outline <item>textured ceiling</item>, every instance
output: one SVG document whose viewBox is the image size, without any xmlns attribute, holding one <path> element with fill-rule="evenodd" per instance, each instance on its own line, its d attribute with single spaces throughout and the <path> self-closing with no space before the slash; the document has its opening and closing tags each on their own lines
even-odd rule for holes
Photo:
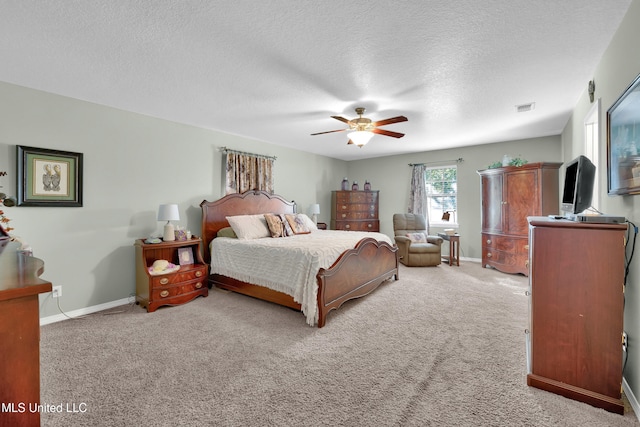
<svg viewBox="0 0 640 427">
<path fill-rule="evenodd" d="M 629 5 L 631 0 L 454 0 L 379 1 L 317 0 L 222 1 L 0 0 L 0 80 L 70 97 L 341 159 L 349 160 L 559 134 L 584 90 Z M 410 121 L 386 126 L 386 130 L 407 133 L 402 140 L 376 135 L 366 147 L 346 146 L 348 136 L 343 132 L 314 136 L 309 134 L 346 127 L 330 115 L 354 118 L 358 105 L 367 108 L 366 117 L 377 120 L 404 114 Z M 517 114 L 515 105 L 535 102 L 535 110 Z"/>
</svg>

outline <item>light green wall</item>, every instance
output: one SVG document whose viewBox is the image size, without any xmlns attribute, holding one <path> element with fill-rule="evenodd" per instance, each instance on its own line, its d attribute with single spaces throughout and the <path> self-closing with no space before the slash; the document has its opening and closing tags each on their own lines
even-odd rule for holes
<svg viewBox="0 0 640 427">
<path fill-rule="evenodd" d="M 607 145 L 606 112 L 640 72 L 640 52 L 637 47 L 640 39 L 640 0 L 633 1 L 626 15 L 593 75 L 596 88 L 595 97 L 601 99 L 600 124 L 600 146 L 599 153 L 600 161 L 597 166 L 600 189 L 600 211 L 606 214 L 623 216 L 635 224 L 640 226 L 640 196 L 607 196 Z M 624 374 L 625 380 L 633 391 L 636 398 L 640 397 L 640 260 L 637 253 L 631 264 L 627 284 L 625 298 L 624 327 L 628 334 L 629 346 L 629 355 Z M 574 110 L 572 117 L 562 134 L 564 160 L 567 161 L 583 153 L 583 141 L 584 135 L 583 122 L 592 105 L 586 92 L 587 84 L 585 80 L 585 90 Z"/>
<path fill-rule="evenodd" d="M 4 208 L 16 235 L 30 243 L 36 256 L 45 260 L 46 270 L 42 277 L 64 287 L 60 305 L 64 311 L 77 310 L 126 298 L 134 292 L 134 239 L 160 233 L 162 224 L 156 221 L 157 206 L 163 203 L 179 203 L 181 219 L 178 224 L 187 227 L 195 234 L 199 234 L 201 218 L 199 204 L 203 199 L 214 200 L 222 196 L 222 147 L 275 156 L 275 192 L 298 202 L 299 211 L 307 211 L 311 203 L 321 203 L 323 207 L 319 220 L 329 221 L 330 189 L 335 181 L 347 174 L 346 162 L 231 135 L 170 122 L 0 82 L 0 171 L 7 171 L 8 175 L 0 178 L 1 191 L 16 196 L 16 144 L 84 153 L 84 206 L 80 208 L 28 207 Z M 59 315 L 58 308 L 52 298 L 42 297 L 41 317 Z"/>
<path fill-rule="evenodd" d="M 461 256 L 472 258 L 481 258 L 481 217 L 480 178 L 476 171 L 487 168 L 494 161 L 501 161 L 505 154 L 522 157 L 531 163 L 544 161 L 551 162 L 561 161 L 561 144 L 559 135 L 550 137 L 505 142 L 411 154 L 383 157 L 349 162 L 349 179 L 363 182 L 367 178 L 372 184 L 372 188 L 380 191 L 380 210 L 381 232 L 393 236 L 392 218 L 394 213 L 407 212 L 411 175 L 410 163 L 427 163 L 434 162 L 434 166 L 447 165 L 444 161 L 453 160 L 450 164 L 456 164 L 455 159 L 463 158 L 463 162 L 457 163 L 458 171 L 458 221 L 459 225 Z M 439 231 L 433 227 L 432 233 Z M 381 139 L 377 143 L 384 143 Z"/>
</svg>

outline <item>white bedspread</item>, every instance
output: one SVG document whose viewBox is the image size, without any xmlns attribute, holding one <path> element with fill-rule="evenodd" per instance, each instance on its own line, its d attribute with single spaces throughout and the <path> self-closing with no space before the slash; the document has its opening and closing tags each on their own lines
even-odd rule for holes
<svg viewBox="0 0 640 427">
<path fill-rule="evenodd" d="M 265 238 L 246 240 L 220 237 L 213 240 L 210 246 L 212 256 L 211 263 L 211 273 L 224 275 L 242 281 L 263 286 L 291 295 L 296 302 L 300 304 L 309 325 L 315 325 L 318 319 L 317 300 L 317 286 L 316 275 L 320 268 L 329 268 L 343 252 L 354 247 L 359 240 L 368 237 L 394 245 L 387 235 L 381 233 L 326 230 L 319 230 L 312 233 L 281 238 Z"/>
</svg>

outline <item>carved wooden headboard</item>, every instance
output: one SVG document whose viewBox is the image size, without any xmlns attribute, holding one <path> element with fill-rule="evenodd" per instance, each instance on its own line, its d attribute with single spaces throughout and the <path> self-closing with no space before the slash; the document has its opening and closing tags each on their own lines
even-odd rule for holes
<svg viewBox="0 0 640 427">
<path fill-rule="evenodd" d="M 204 256 L 205 262 L 210 263 L 210 242 L 217 237 L 217 232 L 224 227 L 230 227 L 226 217 L 236 215 L 246 215 L 268 213 L 295 213 L 295 203 L 286 200 L 280 196 L 268 193 L 264 191 L 251 190 L 244 193 L 236 193 L 225 196 L 218 200 L 211 202 L 204 200 L 200 205 L 202 212 L 202 226 L 201 230 L 204 249 Z"/>
</svg>

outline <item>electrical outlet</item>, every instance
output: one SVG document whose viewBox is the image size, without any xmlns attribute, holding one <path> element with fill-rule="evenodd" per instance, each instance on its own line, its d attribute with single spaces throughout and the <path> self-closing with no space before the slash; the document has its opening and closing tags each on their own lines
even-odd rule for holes
<svg viewBox="0 0 640 427">
<path fill-rule="evenodd" d="M 627 352 L 628 346 L 628 339 L 627 334 L 628 333 L 624 332 L 622 334 L 622 348 L 624 352 Z"/>
<path fill-rule="evenodd" d="M 52 297 L 54 298 L 58 298 L 62 296 L 62 286 L 54 286 L 52 289 Z"/>
</svg>

